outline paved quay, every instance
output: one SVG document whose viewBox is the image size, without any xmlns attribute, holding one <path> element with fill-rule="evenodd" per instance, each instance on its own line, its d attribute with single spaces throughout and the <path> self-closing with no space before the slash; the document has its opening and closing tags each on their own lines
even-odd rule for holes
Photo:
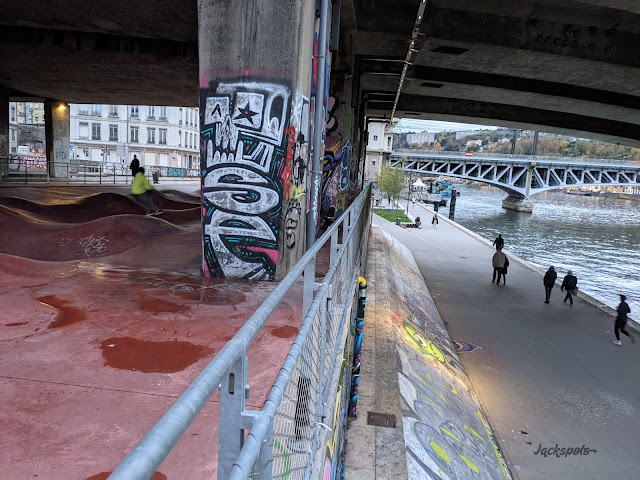
<svg viewBox="0 0 640 480">
<path fill-rule="evenodd" d="M 424 225 L 421 229 L 403 229 L 374 215 L 374 225 L 388 232 L 411 250 L 452 339 L 468 342 L 481 348 L 459 354 L 514 478 L 523 480 L 592 479 L 632 479 L 639 478 L 637 456 L 640 445 L 640 386 L 634 379 L 636 367 L 640 362 L 640 343 L 633 345 L 623 335 L 623 347 L 613 346 L 613 316 L 588 303 L 579 295 L 573 308 L 562 302 L 564 296 L 557 287 L 553 290 L 550 305 L 545 304 L 541 275 L 509 253 L 509 238 L 505 239 L 505 252 L 511 261 L 506 286 L 491 283 L 493 247 L 456 224 L 440 216 L 440 225 L 432 228 L 430 211 L 420 205 L 412 205 L 409 212 L 414 216 L 420 214 Z M 581 455 L 559 456 L 559 450 L 546 457 L 536 450 L 556 447 L 580 450 Z M 589 272 L 577 272 L 578 279 Z"/>
</svg>

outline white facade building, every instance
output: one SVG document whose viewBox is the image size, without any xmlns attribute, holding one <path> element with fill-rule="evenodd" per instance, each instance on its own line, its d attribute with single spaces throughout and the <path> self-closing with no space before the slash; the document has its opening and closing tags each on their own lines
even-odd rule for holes
<svg viewBox="0 0 640 480">
<path fill-rule="evenodd" d="M 388 122 L 381 120 L 373 120 L 368 123 L 368 140 L 366 148 L 365 161 L 365 174 L 364 172 L 365 181 L 370 180 L 374 180 L 380 173 L 382 163 L 385 157 L 392 152 L 393 140 L 393 127 L 388 128 Z"/>
<path fill-rule="evenodd" d="M 411 133 L 407 133 L 406 139 L 408 144 L 413 146 L 413 145 L 417 146 L 425 144 L 429 145 L 430 144 L 434 143 L 435 139 L 435 133 L 431 133 L 427 131 L 421 131 L 423 132 Z"/>
<path fill-rule="evenodd" d="M 103 161 L 128 165 L 133 156 L 137 155 L 141 165 L 192 168 L 199 168 L 199 117 L 197 108 L 164 106 L 87 104 L 70 104 L 70 159 L 77 160 Z"/>
</svg>

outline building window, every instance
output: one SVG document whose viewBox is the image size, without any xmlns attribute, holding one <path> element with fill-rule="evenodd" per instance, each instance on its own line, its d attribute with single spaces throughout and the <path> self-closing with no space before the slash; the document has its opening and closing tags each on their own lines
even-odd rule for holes
<svg viewBox="0 0 640 480">
<path fill-rule="evenodd" d="M 109 116 L 112 117 L 118 117 L 118 105 L 110 105 Z"/>
<path fill-rule="evenodd" d="M 15 106 L 11 106 L 11 114 L 10 119 L 12 122 L 16 122 L 16 108 Z"/>
<path fill-rule="evenodd" d="M 139 141 L 139 128 L 137 127 L 131 127 L 130 130 L 130 142 L 134 143 L 138 143 Z"/>
<path fill-rule="evenodd" d="M 91 109 L 91 114 L 93 115 L 100 116 L 101 114 L 101 105 L 96 104 L 92 104 Z"/>
<path fill-rule="evenodd" d="M 167 130 L 165 129 L 159 129 L 159 136 L 158 143 L 161 144 L 166 144 L 167 142 Z"/>
<path fill-rule="evenodd" d="M 390 147 L 391 145 L 391 137 L 387 137 L 387 146 Z"/>
<path fill-rule="evenodd" d="M 88 105 L 78 105 L 78 114 L 84 115 L 88 115 L 89 111 L 88 109 Z"/>
<path fill-rule="evenodd" d="M 378 135 L 374 135 L 373 137 L 373 141 L 377 141 L 378 139 Z"/>
<path fill-rule="evenodd" d="M 158 115 L 158 119 L 161 120 L 166 120 L 167 118 L 167 107 L 160 107 L 160 112 Z"/>
<path fill-rule="evenodd" d="M 148 107 L 148 111 L 147 118 L 150 119 L 154 119 L 155 117 L 155 108 L 154 106 L 150 106 Z"/>
<path fill-rule="evenodd" d="M 82 139 L 88 139 L 89 137 L 89 126 L 88 122 L 79 122 L 79 138 Z"/>
<path fill-rule="evenodd" d="M 182 132 L 183 131 L 179 130 L 178 135 L 179 147 L 181 147 L 182 139 Z M 181 123 L 181 118 L 180 121 Z"/>
<path fill-rule="evenodd" d="M 92 140 L 101 140 L 101 125 L 98 123 L 92 123 Z"/>
<path fill-rule="evenodd" d="M 148 136 L 147 143 L 155 144 L 155 128 L 148 128 L 147 131 L 148 131 L 147 134 Z"/>
<path fill-rule="evenodd" d="M 130 108 L 130 117 L 133 118 L 138 118 L 139 116 L 139 109 L 137 105 L 131 105 Z"/>
<path fill-rule="evenodd" d="M 11 141 L 15 142 L 16 140 L 16 131 L 17 130 L 13 129 L 11 131 Z"/>
<path fill-rule="evenodd" d="M 118 125 L 113 124 L 109 124 L 109 140 L 112 141 L 118 141 Z"/>
<path fill-rule="evenodd" d="M 178 124 L 182 124 L 183 122 L 183 108 L 180 107 L 179 110 L 178 120 Z"/>
</svg>

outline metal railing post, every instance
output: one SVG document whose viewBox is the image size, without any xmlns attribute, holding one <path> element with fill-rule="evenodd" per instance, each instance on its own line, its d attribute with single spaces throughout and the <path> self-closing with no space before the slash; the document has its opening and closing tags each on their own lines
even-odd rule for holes
<svg viewBox="0 0 640 480">
<path fill-rule="evenodd" d="M 102 184 L 102 165 L 99 165 L 99 183 Z"/>
<path fill-rule="evenodd" d="M 303 300 L 303 310 L 302 315 L 304 319 L 313 301 L 314 297 L 314 293 L 317 289 L 315 280 L 316 262 L 316 255 L 314 255 L 313 260 L 305 267 L 304 272 Z"/>
<path fill-rule="evenodd" d="M 87 168 L 86 161 L 83 165 L 84 177 L 84 184 L 86 184 L 86 178 Z"/>
<path fill-rule="evenodd" d="M 224 480 L 228 478 L 235 462 L 239 455 L 244 442 L 244 431 L 251 428 L 255 420 L 255 415 L 245 411 L 246 401 L 249 392 L 248 377 L 248 357 L 243 353 L 228 371 L 221 384 L 220 393 L 220 402 L 218 458 L 218 480 Z"/>
<path fill-rule="evenodd" d="M 25 173 L 25 184 L 28 183 L 27 165 L 27 161 L 26 160 L 22 160 L 24 161 Z"/>
</svg>

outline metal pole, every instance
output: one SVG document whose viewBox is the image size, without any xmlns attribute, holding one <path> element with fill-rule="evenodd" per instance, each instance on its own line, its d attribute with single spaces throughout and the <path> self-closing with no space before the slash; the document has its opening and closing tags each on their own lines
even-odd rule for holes
<svg viewBox="0 0 640 480">
<path fill-rule="evenodd" d="M 311 203 L 307 227 L 307 238 L 306 245 L 308 250 L 315 243 L 320 204 L 321 161 L 324 151 L 324 144 L 323 140 L 325 132 L 326 125 L 324 121 L 324 113 L 325 107 L 324 103 L 326 67 L 326 52 L 329 0 L 321 0 L 320 17 L 320 26 L 318 46 L 318 63 L 316 84 L 315 105 L 314 125 L 313 154 L 311 174 L 311 190 L 310 199 Z"/>
<path fill-rule="evenodd" d="M 412 177 L 412 173 L 410 170 L 409 175 L 409 182 L 407 200 L 407 213 L 409 213 L 409 204 L 411 195 Z"/>
</svg>

